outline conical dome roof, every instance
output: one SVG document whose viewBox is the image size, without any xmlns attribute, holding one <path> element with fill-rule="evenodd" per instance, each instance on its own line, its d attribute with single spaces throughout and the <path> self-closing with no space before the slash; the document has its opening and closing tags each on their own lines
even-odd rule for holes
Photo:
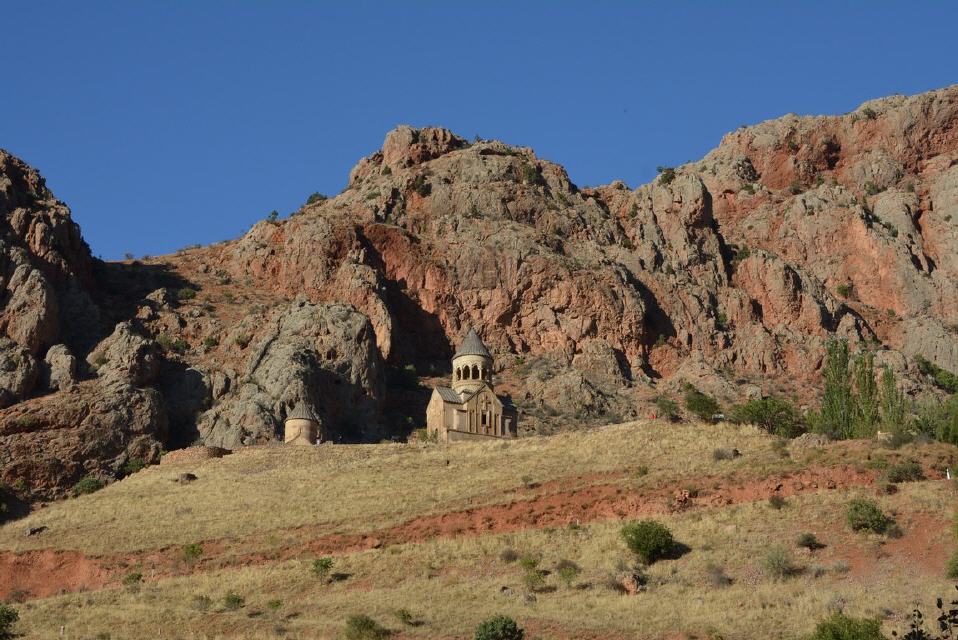
<svg viewBox="0 0 958 640">
<path fill-rule="evenodd" d="M 286 417 L 286 420 L 300 419 L 313 421 L 318 423 L 320 420 L 310 405 L 301 400 L 300 400 Z"/>
<path fill-rule="evenodd" d="M 475 355 L 492 359 L 492 356 L 474 329 L 470 329 L 460 346 L 453 357 L 456 358 L 467 355 Z"/>
</svg>

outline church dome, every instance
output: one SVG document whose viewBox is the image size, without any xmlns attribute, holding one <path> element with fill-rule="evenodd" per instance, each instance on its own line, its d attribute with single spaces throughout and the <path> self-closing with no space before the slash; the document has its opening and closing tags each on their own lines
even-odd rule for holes
<svg viewBox="0 0 958 640">
<path fill-rule="evenodd" d="M 468 333 L 453 357 L 454 359 L 463 356 L 470 355 L 479 356 L 491 359 L 492 356 L 474 329 L 470 329 Z"/>
<path fill-rule="evenodd" d="M 315 422 L 319 422 L 320 421 L 310 405 L 300 400 L 286 417 L 286 421 L 293 420 L 307 420 Z"/>
</svg>

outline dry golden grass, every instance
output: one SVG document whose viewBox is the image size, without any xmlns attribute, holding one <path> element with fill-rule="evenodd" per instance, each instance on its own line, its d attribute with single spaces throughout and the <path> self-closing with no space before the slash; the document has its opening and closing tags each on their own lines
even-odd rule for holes
<svg viewBox="0 0 958 640">
<path fill-rule="evenodd" d="M 620 523 L 602 523 L 575 529 L 532 530 L 514 534 L 439 540 L 335 557 L 334 571 L 350 574 L 345 580 L 328 584 L 312 575 L 308 559 L 148 582 L 137 589 L 118 588 L 35 601 L 21 606 L 22 626 L 28 637 L 56 637 L 62 624 L 71 638 L 88 638 L 107 631 L 112 637 L 245 638 L 283 637 L 337 638 L 347 616 L 363 612 L 406 637 L 468 637 L 481 619 L 500 613 L 511 615 L 541 638 L 607 637 L 612 638 L 658 638 L 677 631 L 733 638 L 796 638 L 810 631 L 814 623 L 840 604 L 848 614 L 887 618 L 887 612 L 908 613 L 914 606 L 931 607 L 935 596 L 949 593 L 952 585 L 914 570 L 912 557 L 885 549 L 910 542 L 930 520 L 943 523 L 927 542 L 938 544 L 949 536 L 945 523 L 955 500 L 954 487 L 940 481 L 906 484 L 899 493 L 879 500 L 885 510 L 897 512 L 906 534 L 900 542 L 850 533 L 843 523 L 844 506 L 854 493 L 836 491 L 793 498 L 785 508 L 776 512 L 763 502 L 661 517 L 690 551 L 678 559 L 659 561 L 648 570 L 649 591 L 634 597 L 620 595 L 603 584 L 633 562 L 617 535 Z M 543 569 L 552 569 L 560 559 L 571 559 L 584 569 L 573 588 L 566 588 L 552 575 L 545 582 L 556 591 L 536 594 L 535 603 L 524 603 L 520 566 L 498 558 L 506 547 L 539 556 Z M 785 544 L 804 573 L 784 581 L 768 580 L 761 571 L 761 559 L 769 546 Z M 828 547 L 803 557 L 793 545 L 798 533 L 813 530 Z M 711 585 L 706 574 L 709 564 L 723 567 L 734 582 L 725 588 Z M 229 590 L 243 596 L 247 605 L 238 611 L 224 611 L 223 598 Z M 405 628 L 393 615 L 400 608 L 409 609 L 424 624 Z M 196 597 L 210 598 L 211 608 L 202 610 Z M 270 600 L 282 601 L 276 612 L 267 607 Z M 835 568 L 845 561 L 850 571 Z M 504 585 L 514 593 L 502 595 Z"/>
<path fill-rule="evenodd" d="M 191 576 L 154 576 L 149 552 L 138 555 L 145 583 L 34 600 L 18 605 L 22 620 L 16 629 L 28 638 L 77 638 L 142 638 L 337 638 L 348 615 L 366 613 L 404 637 L 468 638 L 480 620 L 500 612 L 514 617 L 536 638 L 661 638 L 677 632 L 725 638 L 799 638 L 838 604 L 851 614 L 888 618 L 888 611 L 906 615 L 916 605 L 927 607 L 952 587 L 942 577 L 945 560 L 955 545 L 948 525 L 956 502 L 956 484 L 931 480 L 904 484 L 896 494 L 875 498 L 900 524 L 906 534 L 900 541 L 851 533 L 845 522 L 845 506 L 852 497 L 876 494 L 874 487 L 840 488 L 792 496 L 781 510 L 763 500 L 659 516 L 688 550 L 682 557 L 658 562 L 648 569 L 649 591 L 633 597 L 620 595 L 607 584 L 635 565 L 619 537 L 620 521 L 464 537 L 442 538 L 334 556 L 334 570 L 349 576 L 328 584 L 310 572 L 312 556 L 221 569 L 200 562 Z M 956 459 L 956 448 L 930 444 L 891 452 L 865 442 L 845 443 L 784 458 L 775 440 L 752 428 L 642 422 L 556 436 L 485 444 L 336 446 L 254 449 L 197 464 L 150 468 L 90 496 L 54 504 L 0 529 L 0 549 L 56 548 L 111 555 L 213 540 L 207 554 L 236 555 L 297 544 L 294 527 L 310 526 L 308 536 L 371 532 L 421 516 L 509 502 L 538 494 L 609 482 L 632 488 L 694 485 L 705 476 L 743 479 L 798 471 L 810 464 L 865 468 L 879 458 L 917 457 L 927 464 Z M 547 590 L 526 603 L 521 567 L 499 558 L 505 548 L 540 557 L 540 568 L 551 571 L 564 558 L 583 568 L 574 588 L 566 588 L 555 575 L 545 576 Z M 775 546 L 785 546 L 802 572 L 777 582 L 764 574 L 761 559 Z M 804 555 L 794 542 L 803 532 L 813 532 L 827 547 Z M 412 611 L 423 624 L 406 627 L 393 615 L 400 607 Z M 709 577 L 709 565 L 721 567 L 733 583 L 717 587 Z M 222 600 L 229 590 L 245 598 L 245 607 L 226 611 Z M 740 449 L 742 458 L 715 461 L 712 452 L 718 447 Z M 193 484 L 175 484 L 171 479 L 187 470 L 200 476 Z M 41 536 L 23 537 L 26 525 L 50 527 Z M 559 482 L 531 491 L 523 487 L 530 482 Z"/>
<path fill-rule="evenodd" d="M 580 474 L 633 471 L 644 466 L 649 470 L 640 482 L 657 485 L 712 473 L 738 470 L 753 473 L 797 467 L 772 449 L 774 440 L 751 427 L 715 426 L 642 422 L 562 435 L 491 443 L 466 443 L 449 446 L 427 445 L 325 445 L 314 448 L 261 448 L 241 450 L 225 458 L 193 464 L 151 467 L 93 494 L 54 504 L 18 522 L 0 528 L 0 549 L 21 550 L 44 547 L 79 550 L 89 554 L 121 553 L 312 525 L 325 533 L 359 533 L 401 523 L 414 517 L 474 505 L 509 501 L 515 497 L 506 490 L 522 487 L 526 476 L 539 483 Z M 737 447 L 747 455 L 733 461 L 714 462 L 711 454 L 716 447 Z M 25 526 L 48 526 L 49 535 L 25 539 L 21 534 Z M 200 479 L 186 486 L 172 481 L 179 473 L 194 472 Z"/>
</svg>

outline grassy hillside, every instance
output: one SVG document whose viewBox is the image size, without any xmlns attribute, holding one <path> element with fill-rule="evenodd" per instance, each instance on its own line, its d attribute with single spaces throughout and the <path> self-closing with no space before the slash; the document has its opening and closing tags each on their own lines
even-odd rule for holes
<svg viewBox="0 0 958 640">
<path fill-rule="evenodd" d="M 220 460 L 149 468 L 92 495 L 50 505 L 0 530 L 0 599 L 17 600 L 24 637 L 63 637 L 292 638 L 336 638 L 350 614 L 368 614 L 403 638 L 469 638 L 479 621 L 499 612 L 514 616 L 534 638 L 782 637 L 800 637 L 833 609 L 882 618 L 889 629 L 904 627 L 903 618 L 916 604 L 927 608 L 950 589 L 944 566 L 955 545 L 949 523 L 955 506 L 956 484 L 939 479 L 945 466 L 958 467 L 958 450 L 941 444 L 910 445 L 894 451 L 863 440 L 817 448 L 790 448 L 752 428 L 643 422 L 557 436 L 488 444 L 335 446 L 247 449 Z M 671 557 L 641 569 L 618 535 L 623 522 L 649 517 L 665 522 L 679 543 Z M 845 520 L 848 502 L 861 496 L 875 501 L 901 531 L 883 535 L 852 531 Z M 888 484 L 887 469 L 909 458 L 919 461 L 927 480 Z M 646 579 L 643 592 L 622 595 L 621 577 L 639 571 Z M 795 545 L 802 533 L 813 533 L 823 546 L 811 551 Z M 326 576 L 313 571 L 315 558 L 333 559 Z M 198 477 L 186 485 L 172 481 L 186 471 Z M 557 569 L 572 562 L 580 569 L 561 576 Z M 413 616 L 410 625 L 395 614 L 403 608 Z M 27 527 L 48 527 L 38 535 L 24 536 Z"/>
</svg>

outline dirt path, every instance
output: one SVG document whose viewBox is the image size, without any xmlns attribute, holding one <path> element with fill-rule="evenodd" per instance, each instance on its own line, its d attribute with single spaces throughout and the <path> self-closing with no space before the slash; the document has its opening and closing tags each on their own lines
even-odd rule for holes
<svg viewBox="0 0 958 640">
<path fill-rule="evenodd" d="M 132 567 L 141 567 L 144 573 L 158 578 L 328 554 L 341 554 L 405 543 L 418 543 L 442 537 L 469 536 L 645 516 L 764 500 L 774 494 L 785 496 L 873 484 L 876 473 L 841 467 L 808 468 L 770 478 L 738 481 L 720 476 L 697 479 L 698 490 L 678 489 L 673 485 L 633 490 L 618 484 L 581 485 L 578 478 L 571 479 L 579 488 L 560 490 L 561 482 L 552 482 L 527 492 L 529 497 L 504 504 L 480 506 L 443 514 L 418 517 L 396 526 L 368 533 L 318 536 L 314 526 L 269 533 L 291 535 L 298 542 L 272 552 L 242 553 L 243 547 L 261 539 L 265 533 L 230 544 L 230 549 L 239 549 L 240 553 L 227 553 L 224 541 L 209 541 L 203 544 L 203 556 L 195 562 L 184 562 L 181 549 L 177 547 L 124 556 L 89 557 L 77 552 L 44 550 L 20 553 L 0 552 L 0 600 L 37 598 L 84 589 L 96 589 L 118 581 Z"/>
</svg>

